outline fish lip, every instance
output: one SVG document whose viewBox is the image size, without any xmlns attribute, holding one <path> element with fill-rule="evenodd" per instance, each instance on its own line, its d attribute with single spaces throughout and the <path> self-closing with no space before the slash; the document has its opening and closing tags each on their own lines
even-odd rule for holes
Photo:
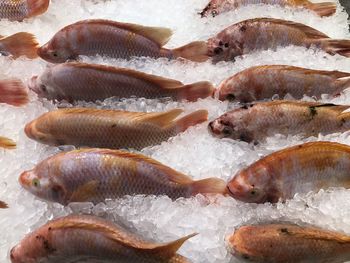
<svg viewBox="0 0 350 263">
<path fill-rule="evenodd" d="M 28 88 L 37 94 L 39 94 L 39 91 L 37 86 L 37 82 L 38 76 L 36 75 L 34 76 L 30 79 L 28 84 Z"/>
<path fill-rule="evenodd" d="M 29 180 L 26 178 L 28 174 L 28 171 L 25 171 L 21 173 L 18 180 L 21 186 L 26 189 L 29 187 Z"/>
<path fill-rule="evenodd" d="M 31 122 L 27 124 L 26 125 L 24 129 L 24 133 L 25 131 L 26 136 L 32 139 L 33 139 L 32 132 L 33 128 L 32 126 L 32 122 Z"/>
<path fill-rule="evenodd" d="M 229 195 L 233 197 L 235 199 L 236 199 L 235 196 L 235 195 L 230 189 L 229 185 L 227 184 L 226 188 L 227 188 Z"/>
</svg>

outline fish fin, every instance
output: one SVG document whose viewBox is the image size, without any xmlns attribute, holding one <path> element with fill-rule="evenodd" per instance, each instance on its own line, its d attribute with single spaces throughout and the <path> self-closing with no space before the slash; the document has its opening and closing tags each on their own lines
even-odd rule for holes
<svg viewBox="0 0 350 263">
<path fill-rule="evenodd" d="M 0 209 L 4 209 L 9 207 L 8 206 L 5 202 L 1 201 L 0 202 Z"/>
<path fill-rule="evenodd" d="M 304 68 L 291 66 L 281 66 L 277 65 L 275 68 L 275 66 L 271 66 L 273 68 L 280 70 L 292 71 L 301 72 L 302 74 L 309 75 L 316 75 L 314 74 L 325 75 L 330 76 L 335 79 L 347 77 L 350 77 L 350 73 L 348 72 L 337 71 L 317 70 Z M 266 66 L 267 68 L 267 70 L 270 66 Z"/>
<path fill-rule="evenodd" d="M 333 2 L 324 2 L 322 3 L 310 3 L 306 5 L 307 8 L 315 12 L 321 17 L 327 16 L 331 16 L 336 13 L 336 8 L 337 10 L 336 4 Z"/>
<path fill-rule="evenodd" d="M 346 57 L 350 57 L 350 40 L 343 40 L 329 39 L 325 39 L 321 41 L 322 47 L 326 52 L 331 54 L 333 55 L 338 54 Z"/>
<path fill-rule="evenodd" d="M 258 18 L 250 20 L 253 22 L 255 21 L 258 22 L 267 22 L 281 25 L 279 24 L 285 25 L 290 27 L 299 29 L 300 30 L 307 35 L 307 36 L 310 40 L 317 39 L 317 40 L 322 39 L 327 39 L 330 37 L 325 34 L 313 28 L 303 24 L 291 21 L 284 20 L 280 19 L 268 18 Z M 243 20 L 242 24 L 244 22 Z"/>
<path fill-rule="evenodd" d="M 181 47 L 172 50 L 173 54 L 177 59 L 179 57 L 184 58 L 192 61 L 199 62 L 203 62 L 208 60 L 209 59 L 207 42 L 203 41 L 195 41 Z"/>
<path fill-rule="evenodd" d="M 39 15 L 47 11 L 47 10 L 49 6 L 49 0 L 27 0 L 28 11 L 29 13 L 27 17 L 30 17 Z"/>
<path fill-rule="evenodd" d="M 39 45 L 40 44 L 36 41 L 35 36 L 29 33 L 23 32 L 21 32 L 16 34 L 0 39 L 0 43 L 2 47 L 1 50 L 10 54 L 16 58 L 21 56 L 25 56 L 32 59 L 38 57 L 37 52 Z"/>
<path fill-rule="evenodd" d="M 70 199 L 69 202 L 85 202 L 92 198 L 91 197 L 96 195 L 97 189 L 99 185 L 99 182 L 96 180 L 92 180 L 80 186 L 75 190 Z"/>
<path fill-rule="evenodd" d="M 177 94 L 178 99 L 182 100 L 183 99 L 190 101 L 195 101 L 201 98 L 206 98 L 213 95 L 215 90 L 215 89 L 212 83 L 207 81 L 200 81 L 202 82 L 198 82 L 187 85 L 185 85 L 181 87 L 177 87 L 178 91 L 178 96 Z"/>
<path fill-rule="evenodd" d="M 149 113 L 139 114 L 139 115 L 132 118 L 135 121 L 150 123 L 151 123 L 158 126 L 162 128 L 167 127 L 173 123 L 174 119 L 180 115 L 183 111 L 182 109 L 174 109 L 166 112 L 156 113 Z"/>
<path fill-rule="evenodd" d="M 192 261 L 191 261 L 187 258 L 178 254 L 175 254 L 175 256 L 171 258 L 166 262 L 169 263 L 192 263 Z"/>
<path fill-rule="evenodd" d="M 337 95 L 342 91 L 345 89 L 350 88 L 350 75 L 347 77 L 340 78 L 335 81 L 336 85 L 339 89 L 335 95 Z"/>
<path fill-rule="evenodd" d="M 190 127 L 199 124 L 208 120 L 208 111 L 206 110 L 199 110 L 187 115 L 176 121 L 176 124 L 177 132 L 183 132 L 189 128 Z"/>
<path fill-rule="evenodd" d="M 15 149 L 16 147 L 16 143 L 12 140 L 4 137 L 0 137 L 0 147 L 7 149 Z"/>
<path fill-rule="evenodd" d="M 15 106 L 21 106 L 26 104 L 29 100 L 28 96 L 28 92 L 26 88 L 23 83 L 19 80 L 15 79 L 10 79 L 6 80 L 0 80 L 0 103 L 6 103 Z"/>
<path fill-rule="evenodd" d="M 156 43 L 161 47 L 165 45 L 170 39 L 172 35 L 173 34 L 171 29 L 167 28 L 159 27 L 151 27 L 139 25 L 138 24 L 126 23 L 118 22 L 109 20 L 97 19 L 92 19 L 90 20 L 83 20 L 76 23 L 73 25 L 81 24 L 85 24 L 89 23 L 98 24 L 108 25 L 116 27 L 132 32 L 136 34 L 141 35 Z"/>
<path fill-rule="evenodd" d="M 202 194 L 220 194 L 224 195 L 228 194 L 227 188 L 227 184 L 224 180 L 217 178 L 208 178 L 206 179 L 201 180 L 197 181 L 194 181 L 192 187 L 192 193 L 193 195 Z"/>
</svg>

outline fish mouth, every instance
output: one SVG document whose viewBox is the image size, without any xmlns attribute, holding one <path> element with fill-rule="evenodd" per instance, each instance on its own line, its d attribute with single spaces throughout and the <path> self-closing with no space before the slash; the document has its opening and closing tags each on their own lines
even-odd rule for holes
<svg viewBox="0 0 350 263">
<path fill-rule="evenodd" d="M 20 185 L 26 189 L 28 189 L 28 188 L 30 184 L 30 172 L 28 171 L 26 171 L 22 173 L 21 174 L 18 181 L 19 181 Z"/>
<path fill-rule="evenodd" d="M 32 139 L 34 139 L 33 134 L 33 129 L 34 131 L 33 126 L 33 122 L 31 122 L 27 124 L 26 125 L 24 129 L 24 131 L 27 136 L 28 137 Z"/>
<path fill-rule="evenodd" d="M 28 84 L 28 88 L 38 94 L 39 94 L 39 91 L 37 83 L 38 77 L 39 76 L 33 76 L 30 80 Z"/>
</svg>

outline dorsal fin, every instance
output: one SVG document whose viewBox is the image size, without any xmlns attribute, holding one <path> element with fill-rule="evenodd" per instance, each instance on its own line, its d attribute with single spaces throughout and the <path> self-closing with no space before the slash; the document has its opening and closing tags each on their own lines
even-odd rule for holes
<svg viewBox="0 0 350 263">
<path fill-rule="evenodd" d="M 110 20 L 96 19 L 91 19 L 87 20 L 83 20 L 78 22 L 72 25 L 87 24 L 87 23 L 92 24 L 98 24 L 112 26 L 117 27 L 121 29 L 127 30 L 136 34 L 141 35 L 146 38 L 156 43 L 161 47 L 165 45 L 168 42 L 172 35 L 172 33 L 171 29 L 160 27 L 152 27 L 144 26 L 136 24 L 128 23 L 123 23 Z"/>
<path fill-rule="evenodd" d="M 114 156 L 119 158 L 123 158 L 130 159 L 137 162 L 145 162 L 152 165 L 156 167 L 156 169 L 161 171 L 168 176 L 169 180 L 176 183 L 186 185 L 184 184 L 189 184 L 194 183 L 192 179 L 186 175 L 179 172 L 149 157 L 140 154 L 122 151 L 118 150 L 100 149 L 86 149 L 82 150 L 77 150 L 72 152 L 90 152 L 108 155 Z"/>
<path fill-rule="evenodd" d="M 321 39 L 330 38 L 327 35 L 313 28 L 303 24 L 291 21 L 279 19 L 269 18 L 257 18 L 253 19 L 250 19 L 245 21 L 239 22 L 243 24 L 249 22 L 253 22 L 251 23 L 258 22 L 267 22 L 281 25 L 281 24 L 289 27 L 296 28 L 303 32 L 304 33 L 311 39 Z"/>
<path fill-rule="evenodd" d="M 146 81 L 152 83 L 161 87 L 165 89 L 171 89 L 183 87 L 183 83 L 179 81 L 158 76 L 149 74 L 126 68 L 120 68 L 109 66 L 94 64 L 90 64 L 75 62 L 71 62 L 58 66 L 62 66 L 66 65 L 72 67 L 86 69 L 98 70 L 111 73 L 122 74 Z"/>
</svg>

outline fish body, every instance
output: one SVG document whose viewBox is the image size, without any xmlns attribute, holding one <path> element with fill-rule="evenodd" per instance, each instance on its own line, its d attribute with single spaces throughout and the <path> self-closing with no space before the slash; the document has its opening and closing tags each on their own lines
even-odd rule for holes
<svg viewBox="0 0 350 263">
<path fill-rule="evenodd" d="M 186 116 L 177 120 L 173 120 L 182 113 L 182 109 L 175 109 L 167 112 L 157 113 L 151 113 L 129 112 L 113 110 L 107 110 L 83 108 L 75 108 L 71 109 L 62 109 L 50 112 L 43 115 L 25 126 L 25 132 L 29 138 L 33 139 L 39 142 L 51 145 L 68 145 L 83 146 L 103 148 L 132 148 L 140 150 L 148 146 L 158 144 L 181 132 L 186 130 L 190 126 L 206 121 L 208 113 L 206 110 L 200 110 Z"/>
<path fill-rule="evenodd" d="M 133 70 L 93 64 L 75 63 L 65 63 L 46 68 L 44 73 L 37 77 L 33 77 L 31 87 L 40 97 L 44 97 L 50 99 L 73 101 L 81 100 L 90 101 L 102 100 L 110 97 L 127 98 L 135 96 L 151 99 L 165 97 L 170 97 L 176 100 L 180 100 L 184 99 L 192 101 L 212 95 L 214 89 L 213 85 L 209 82 L 204 81 L 188 85 L 185 85 L 179 81 L 174 80 L 147 74 Z"/>
<path fill-rule="evenodd" d="M 88 262 L 96 262 L 145 263 L 190 263 L 187 259 L 175 253 L 185 241 L 195 235 L 190 235 L 175 241 L 167 243 L 159 243 L 149 242 L 117 225 L 104 219 L 93 216 L 83 215 L 71 215 L 51 221 L 24 237 L 18 245 L 11 249 L 10 256 L 12 263 L 49 263 L 53 262 L 57 263 Z"/>
<path fill-rule="evenodd" d="M 248 68 L 223 81 L 218 88 L 217 95 L 220 100 L 236 100 L 244 103 L 249 102 L 266 99 L 270 99 L 276 94 L 281 98 L 289 94 L 296 99 L 300 99 L 305 95 L 312 97 L 321 98 L 321 94 L 330 94 L 334 96 L 338 95 L 344 90 L 350 87 L 350 73 L 335 71 L 323 71 L 283 65 L 267 65 Z"/>
<path fill-rule="evenodd" d="M 38 50 L 38 53 L 41 58 L 53 63 L 62 63 L 68 60 L 76 60 L 80 55 L 91 56 L 100 55 L 115 58 L 131 59 L 133 57 L 146 57 L 159 58 L 163 57 L 171 59 L 178 57 L 182 57 L 191 59 L 192 52 L 196 52 L 196 56 L 200 61 L 200 57 L 205 60 L 207 59 L 205 42 L 195 42 L 180 48 L 173 50 L 162 48 L 169 40 L 172 34 L 171 30 L 166 28 L 152 27 L 147 27 L 139 25 L 105 20 L 93 19 L 91 20 L 84 20 L 70 25 L 62 29 L 54 35 L 52 39 Z M 198 56 L 197 54 L 202 52 L 204 56 Z"/>
<path fill-rule="evenodd" d="M 26 18 L 28 18 L 39 15 L 45 12 L 48 8 L 49 4 L 49 0 L 2 0 L 0 3 L 0 19 L 8 19 L 12 21 L 21 21 Z"/>
<path fill-rule="evenodd" d="M 13 35 L 6 37 L 0 36 L 0 54 L 6 56 L 12 56 L 13 58 L 17 58 L 23 56 L 27 57 L 31 59 L 38 57 L 37 53 L 38 47 L 38 43 L 34 35 L 31 34 L 26 32 L 20 32 Z"/>
<path fill-rule="evenodd" d="M 349 172 L 350 166 L 350 146 L 342 144 L 330 142 L 312 142 L 284 149 L 271 154 L 259 160 L 238 172 L 228 184 L 228 190 L 233 197 L 244 202 L 257 203 L 271 202 L 276 203 L 279 199 L 284 200 L 293 198 L 296 193 L 307 193 L 311 191 L 317 191 L 321 189 L 326 189 L 330 187 L 339 187 L 350 188 L 350 176 Z"/>
<path fill-rule="evenodd" d="M 350 237 L 344 234 L 325 230 L 311 226 L 300 226 L 292 224 L 263 224 L 261 225 L 249 225 L 240 227 L 231 235 L 227 238 L 228 248 L 234 256 L 250 262 L 283 263 L 341 263 L 350 260 Z"/>
<path fill-rule="evenodd" d="M 4 80 L 0 80 L 0 103 L 4 103 L 9 104 L 15 106 L 22 106 L 28 103 L 29 99 L 28 95 L 28 91 L 23 82 L 17 79 L 6 79 Z"/>
<path fill-rule="evenodd" d="M 212 38 L 208 40 L 208 56 L 212 58 L 214 63 L 221 61 L 230 61 L 235 59 L 235 57 L 261 50 L 275 50 L 279 47 L 284 47 L 292 45 L 309 48 L 314 47 L 325 51 L 333 55 L 338 54 L 345 56 L 350 56 L 350 40 L 333 40 L 323 33 L 306 25 L 290 21 L 268 18 L 257 18 L 243 21 L 228 27 Z"/>
<path fill-rule="evenodd" d="M 265 4 L 270 5 L 275 5 L 283 7 L 298 8 L 303 8 L 308 9 L 316 13 L 321 17 L 325 16 L 329 16 L 333 15 L 336 11 L 336 4 L 331 2 L 313 3 L 307 0 L 211 0 L 208 4 L 200 14 L 203 17 L 210 15 L 214 17 L 222 13 L 235 10 L 241 7 L 249 5 Z"/>
<path fill-rule="evenodd" d="M 309 102 L 287 101 L 280 101 L 262 102 L 244 106 L 226 113 L 210 123 L 208 127 L 213 136 L 220 138 L 228 138 L 249 142 L 256 142 L 263 141 L 268 137 L 276 134 L 291 135 L 295 135 L 299 134 L 305 137 L 310 136 L 316 136 L 320 133 L 325 134 L 340 132 L 344 132 L 350 129 L 350 113 L 346 111 L 350 106 L 329 104 L 324 104 L 316 102 Z"/>
<path fill-rule="evenodd" d="M 166 195 L 175 200 L 181 197 L 190 197 L 200 193 L 226 194 L 226 184 L 223 180 L 215 178 L 211 178 L 198 181 L 194 181 L 189 177 L 170 168 L 152 159 L 142 155 L 115 150 L 99 149 L 89 149 L 87 150 L 78 150 L 65 153 L 60 153 L 41 162 L 32 170 L 22 173 L 19 180 L 20 184 L 26 189 L 35 195 L 41 198 L 49 201 L 56 202 L 66 205 L 72 202 L 92 202 L 96 204 L 105 201 L 105 199 L 118 198 L 127 195 Z"/>
</svg>

